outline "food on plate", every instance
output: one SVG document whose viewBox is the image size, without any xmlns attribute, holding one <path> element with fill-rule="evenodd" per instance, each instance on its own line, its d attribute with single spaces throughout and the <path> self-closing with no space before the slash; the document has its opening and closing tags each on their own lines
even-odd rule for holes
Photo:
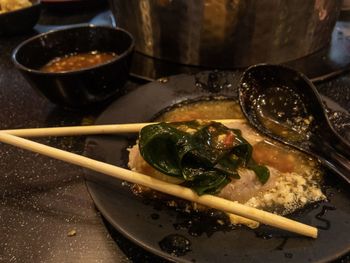
<svg viewBox="0 0 350 263">
<path fill-rule="evenodd" d="M 269 171 L 266 166 L 258 165 L 252 157 L 252 146 L 243 138 L 240 130 L 236 129 L 231 129 L 218 122 L 194 120 L 196 121 L 164 123 L 164 122 L 146 126 L 141 130 L 139 140 L 139 148 L 141 155 L 145 160 L 149 164 L 164 174 L 181 179 L 183 185 L 191 188 L 200 195 L 207 194 L 215 194 L 220 192 L 230 181 L 230 179 L 240 179 L 238 169 L 248 169 L 254 172 L 260 182 L 265 185 L 269 178 Z"/>
<path fill-rule="evenodd" d="M 132 170 L 152 176 L 165 181 L 190 187 L 199 194 L 212 194 L 253 207 L 283 215 L 290 213 L 310 203 L 326 199 L 321 189 L 322 174 L 317 161 L 303 153 L 280 144 L 257 133 L 245 122 L 235 122 L 224 124 L 211 121 L 205 121 L 205 119 L 232 119 L 243 118 L 236 102 L 229 100 L 213 100 L 193 103 L 174 108 L 163 114 L 158 120 L 160 124 L 148 126 L 141 130 L 138 143 L 129 149 L 129 166 Z M 252 227 L 257 225 L 253 222 L 234 215 L 230 215 L 231 222 L 236 223 L 247 224 Z M 134 192 L 143 193 L 151 190 L 140 186 L 134 186 Z M 192 204 L 192 209 L 204 209 L 196 204 Z"/>
<path fill-rule="evenodd" d="M 0 0 L 0 13 L 3 13 L 13 11 L 31 6 L 33 4 L 28 0 Z"/>
<path fill-rule="evenodd" d="M 57 72 L 64 72 L 85 69 L 90 68 L 98 65 L 106 63 L 112 60 L 117 57 L 117 54 L 113 52 L 108 52 L 90 51 L 92 52 L 70 54 L 62 57 L 55 58 L 42 67 L 40 70 L 44 72 L 56 73 Z"/>
</svg>

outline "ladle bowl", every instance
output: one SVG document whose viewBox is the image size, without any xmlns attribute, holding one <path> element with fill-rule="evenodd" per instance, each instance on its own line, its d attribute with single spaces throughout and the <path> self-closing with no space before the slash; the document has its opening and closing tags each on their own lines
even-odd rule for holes
<svg viewBox="0 0 350 263">
<path fill-rule="evenodd" d="M 325 165 L 342 177 L 350 185 L 350 144 L 337 133 L 332 126 L 329 121 L 321 98 L 312 82 L 303 74 L 288 67 L 277 65 L 260 64 L 248 68 L 243 74 L 239 84 L 239 100 L 243 113 L 251 124 L 259 131 L 268 136 L 281 142 L 294 147 L 316 157 Z"/>
</svg>

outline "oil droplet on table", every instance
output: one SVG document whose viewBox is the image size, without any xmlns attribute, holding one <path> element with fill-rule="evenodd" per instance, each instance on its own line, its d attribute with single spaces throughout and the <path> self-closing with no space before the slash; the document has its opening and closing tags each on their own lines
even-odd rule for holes
<svg viewBox="0 0 350 263">
<path fill-rule="evenodd" d="M 167 77 L 161 77 L 163 78 L 159 78 L 158 81 L 159 82 L 163 84 L 167 83 L 169 80 L 169 78 Z"/>
<path fill-rule="evenodd" d="M 291 253 L 284 253 L 284 256 L 287 258 L 292 258 L 293 256 L 293 254 Z"/>
<path fill-rule="evenodd" d="M 152 219 L 155 220 L 159 219 L 160 215 L 159 217 L 159 214 L 155 213 L 152 213 L 151 216 Z"/>
</svg>

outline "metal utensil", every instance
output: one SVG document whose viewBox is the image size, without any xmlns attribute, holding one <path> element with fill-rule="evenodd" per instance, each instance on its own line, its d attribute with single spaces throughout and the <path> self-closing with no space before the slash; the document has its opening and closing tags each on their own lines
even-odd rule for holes
<svg viewBox="0 0 350 263">
<path fill-rule="evenodd" d="M 146 55 L 182 64 L 206 66 L 212 68 L 231 68 L 244 67 L 261 62 L 276 63 L 281 63 L 306 56 L 324 47 L 329 43 L 333 29 L 339 13 L 342 1 L 338 0 L 287 0 L 233 0 L 139 0 L 109 0 L 111 8 L 118 25 L 132 33 L 136 40 L 136 50 Z"/>
<path fill-rule="evenodd" d="M 278 65 L 274 65 L 260 64 L 249 68 L 245 71 L 240 81 L 239 88 L 239 101 L 244 114 L 252 125 L 260 131 L 270 137 L 301 150 L 318 158 L 321 162 L 339 175 L 348 183 L 350 183 L 350 144 L 337 133 L 330 124 L 320 97 L 314 85 L 302 74 L 292 69 Z"/>
</svg>

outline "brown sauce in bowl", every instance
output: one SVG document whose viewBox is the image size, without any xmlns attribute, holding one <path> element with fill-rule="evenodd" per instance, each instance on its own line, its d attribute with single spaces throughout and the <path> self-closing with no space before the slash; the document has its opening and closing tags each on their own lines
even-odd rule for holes
<svg viewBox="0 0 350 263">
<path fill-rule="evenodd" d="M 90 68 L 110 61 L 117 57 L 117 54 L 113 52 L 108 52 L 90 51 L 92 52 L 80 53 L 75 53 L 60 57 L 55 58 L 39 69 L 44 72 L 54 73 L 61 72 L 65 72 L 78 70 Z"/>
</svg>

